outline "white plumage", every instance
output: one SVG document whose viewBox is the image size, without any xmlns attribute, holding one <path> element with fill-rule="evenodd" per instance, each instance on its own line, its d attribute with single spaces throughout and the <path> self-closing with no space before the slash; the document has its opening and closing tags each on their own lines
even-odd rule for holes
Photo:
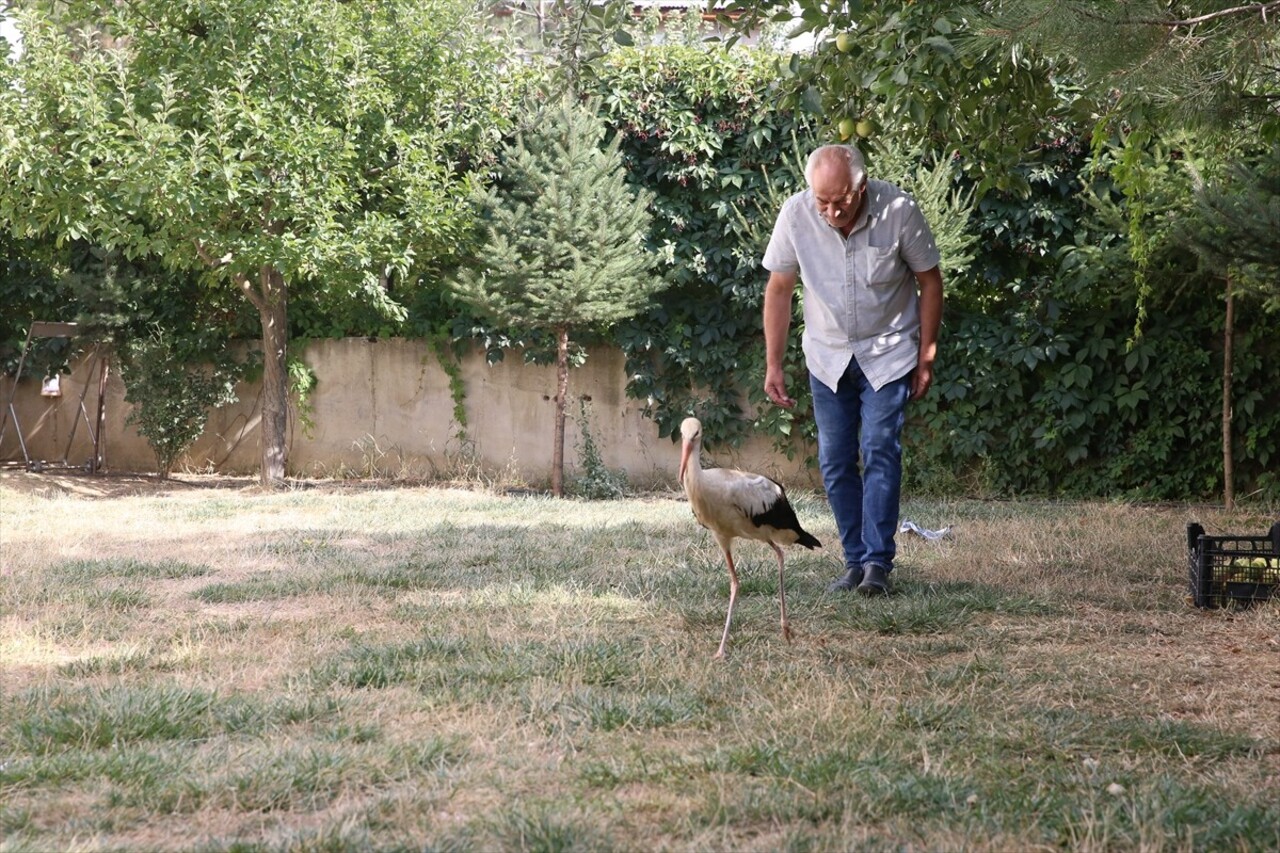
<svg viewBox="0 0 1280 853">
<path fill-rule="evenodd" d="M 790 642 L 792 635 L 786 612 L 784 555 L 780 546 L 798 544 L 810 549 L 820 546 L 820 542 L 802 528 L 782 486 L 767 476 L 736 470 L 714 468 L 702 470 L 701 463 L 702 424 L 695 418 L 687 418 L 680 427 L 683 441 L 679 476 L 697 521 L 714 535 L 724 555 L 730 575 L 730 601 L 721 642 L 715 657 L 723 657 L 739 583 L 731 548 L 733 539 L 739 537 L 765 542 L 774 550 L 778 561 L 781 626 L 784 638 Z"/>
</svg>

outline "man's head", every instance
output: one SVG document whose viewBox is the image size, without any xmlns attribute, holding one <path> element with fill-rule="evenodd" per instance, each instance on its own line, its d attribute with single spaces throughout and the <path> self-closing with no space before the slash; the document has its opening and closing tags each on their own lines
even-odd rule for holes
<svg viewBox="0 0 1280 853">
<path fill-rule="evenodd" d="M 862 205 L 866 184 L 866 173 L 865 162 L 861 153 L 856 147 L 848 145 L 826 145 L 818 148 L 810 155 L 805 171 L 806 179 L 812 191 L 820 213 L 833 227 L 842 228 L 849 226 L 855 220 Z"/>
</svg>

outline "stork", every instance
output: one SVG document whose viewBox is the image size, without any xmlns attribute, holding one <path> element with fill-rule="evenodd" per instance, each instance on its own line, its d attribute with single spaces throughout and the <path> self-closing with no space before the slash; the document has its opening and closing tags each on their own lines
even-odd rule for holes
<svg viewBox="0 0 1280 853">
<path fill-rule="evenodd" d="M 716 658 L 723 658 L 739 583 L 731 548 L 733 539 L 739 537 L 765 542 L 774 550 L 778 563 L 782 636 L 790 643 L 792 636 L 786 612 L 784 554 L 781 545 L 799 544 L 809 549 L 822 546 L 817 539 L 802 528 L 782 486 L 766 476 L 737 470 L 714 468 L 703 470 L 701 466 L 702 425 L 698 419 L 690 417 L 682 421 L 681 432 L 683 440 L 679 476 L 696 520 L 714 535 L 723 553 L 730 573 L 730 599 L 724 630 Z"/>
</svg>

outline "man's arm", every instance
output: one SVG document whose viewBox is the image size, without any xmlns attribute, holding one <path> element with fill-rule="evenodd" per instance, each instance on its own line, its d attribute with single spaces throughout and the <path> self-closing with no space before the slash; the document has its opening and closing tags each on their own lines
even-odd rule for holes
<svg viewBox="0 0 1280 853">
<path fill-rule="evenodd" d="M 787 396 L 783 362 L 786 351 L 791 317 L 793 296 L 798 277 L 796 273 L 771 272 L 764 295 L 763 321 L 766 349 L 766 371 L 764 389 L 770 400 L 786 409 L 795 405 L 795 400 Z"/>
<path fill-rule="evenodd" d="M 933 382 L 933 367 L 937 352 L 937 343 L 943 308 L 943 281 L 940 268 L 936 266 L 928 270 L 915 273 L 919 289 L 920 340 L 918 361 L 911 392 L 911 399 L 919 399 L 925 396 Z"/>
</svg>

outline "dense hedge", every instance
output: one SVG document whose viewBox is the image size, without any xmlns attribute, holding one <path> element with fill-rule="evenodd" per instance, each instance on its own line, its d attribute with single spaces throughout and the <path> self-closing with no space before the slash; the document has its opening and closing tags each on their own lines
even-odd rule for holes
<svg viewBox="0 0 1280 853">
<path fill-rule="evenodd" d="M 745 399 L 762 400 L 755 378 L 763 374 L 761 319 L 763 284 L 759 264 L 777 203 L 801 182 L 797 151 L 806 151 L 815 135 L 811 118 L 773 108 L 770 88 L 779 76 L 777 55 L 762 51 L 740 51 L 728 54 L 685 45 L 611 52 L 596 78 L 603 109 L 619 135 L 631 180 L 656 194 L 651 246 L 663 259 L 663 271 L 672 284 L 653 310 L 617 328 L 615 339 L 626 352 L 631 395 L 646 401 L 662 435 L 674 437 L 684 416 L 697 412 L 709 434 L 722 441 L 742 439 L 754 425 Z"/>
<path fill-rule="evenodd" d="M 986 196 L 972 221 L 981 236 L 973 277 L 951 283 L 935 393 L 912 414 L 907 479 L 916 488 L 996 494 L 1041 494 L 1195 500 L 1222 495 L 1223 282 L 1201 270 L 1194 255 L 1174 238 L 1152 246 L 1147 273 L 1154 281 L 1150 294 L 1141 298 L 1123 226 L 1126 201 L 1109 182 L 1110 162 L 1105 145 L 1087 149 L 1079 130 L 1057 125 L 1024 167 L 1031 198 Z M 1280 345 L 1274 333 L 1276 318 L 1263 312 L 1259 301 L 1240 301 L 1234 338 L 1233 421 L 1237 495 L 1280 502 Z M 1151 216 L 1171 218 L 1181 213 L 1169 202 Z"/>
</svg>

